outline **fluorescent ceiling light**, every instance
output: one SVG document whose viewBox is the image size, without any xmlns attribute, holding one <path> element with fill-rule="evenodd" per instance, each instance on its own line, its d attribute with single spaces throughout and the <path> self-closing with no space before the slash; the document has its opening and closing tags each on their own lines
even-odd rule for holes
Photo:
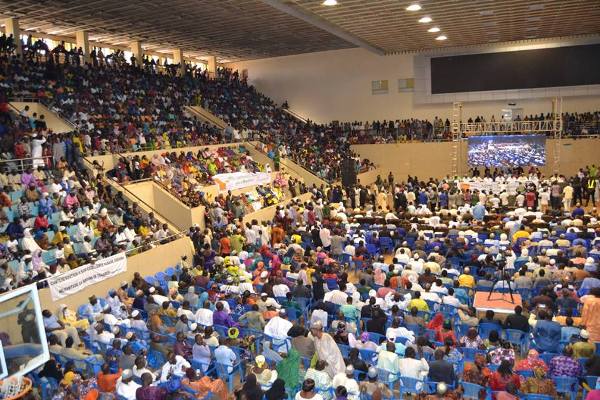
<svg viewBox="0 0 600 400">
<path fill-rule="evenodd" d="M 432 33 L 436 33 L 440 31 L 440 28 L 438 27 L 431 27 L 433 28 L 429 28 L 428 31 L 428 32 Z"/>
<path fill-rule="evenodd" d="M 443 35 L 441 35 L 435 38 L 437 39 L 435 40 L 442 41 L 447 39 L 447 36 Z"/>
<path fill-rule="evenodd" d="M 422 8 L 419 4 L 415 3 L 416 4 L 412 4 L 407 7 L 406 8 L 407 11 L 418 11 L 422 9 Z"/>
<path fill-rule="evenodd" d="M 417 21 L 420 23 L 428 23 L 432 22 L 432 18 L 428 16 L 426 16 L 421 18 Z"/>
<path fill-rule="evenodd" d="M 322 5 L 327 6 L 334 6 L 338 4 L 337 0 L 326 0 L 324 1 L 323 1 Z"/>
</svg>

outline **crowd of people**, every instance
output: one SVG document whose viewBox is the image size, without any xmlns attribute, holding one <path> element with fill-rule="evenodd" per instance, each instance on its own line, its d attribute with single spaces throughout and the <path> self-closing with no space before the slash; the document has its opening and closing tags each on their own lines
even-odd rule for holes
<svg viewBox="0 0 600 400">
<path fill-rule="evenodd" d="M 0 235 L 2 239 L 0 245 L 0 291 L 4 292 L 34 282 L 44 281 L 48 277 L 68 271 L 120 252 L 139 253 L 171 239 L 172 232 L 151 213 L 147 213 L 125 198 L 121 192 L 114 190 L 101 174 L 85 173 L 62 160 L 54 169 L 45 165 L 27 166 L 21 173 L 12 168 L 3 168 L 0 172 Z"/>
<path fill-rule="evenodd" d="M 183 75 L 170 65 L 163 74 L 150 61 L 126 63 L 121 52 L 109 59 L 95 52 L 90 65 L 83 65 L 78 50 L 45 49 L 38 43 L 27 44 L 24 58 L 13 57 L 14 42 L 0 38 L 1 142 L 5 158 L 34 158 L 21 173 L 13 160 L 0 172 L 1 240 L 0 288 L 6 291 L 117 253 L 142 251 L 170 239 L 167 227 L 113 190 L 98 163 L 86 174 L 81 155 L 164 148 L 165 153 L 152 157 L 123 157 L 107 177 L 123 182 L 146 178 L 156 179 L 191 205 L 206 205 L 206 228 L 191 227 L 188 233 L 194 249 L 193 257 L 152 276 L 138 273 L 101 297 L 93 296 L 74 310 L 63 304 L 42 311 L 51 359 L 31 375 L 36 391 L 48 399 L 166 400 L 176 398 L 234 397 L 249 400 L 325 400 L 392 399 L 409 392 L 422 399 L 492 398 L 513 400 L 532 394 L 553 395 L 582 391 L 590 400 L 600 397 L 596 384 L 600 369 L 595 343 L 600 342 L 600 223 L 596 204 L 599 174 L 596 165 L 586 166 L 573 176 L 545 176 L 533 168 L 473 169 L 471 176 L 423 180 L 412 176 L 401 182 L 391 174 L 368 185 L 310 187 L 279 172 L 276 181 L 283 196 L 311 193 L 312 199 L 278 206 L 272 221 L 243 220 L 258 200 L 223 193 L 211 199 L 197 190 L 219 172 L 255 171 L 264 169 L 241 151 L 226 149 L 184 155 L 171 148 L 222 143 L 246 138 L 259 139 L 278 170 L 281 158 L 290 158 L 329 182 L 340 179 L 342 160 L 356 157 L 349 148 L 353 142 L 444 139 L 450 122 L 413 120 L 321 125 L 297 122 L 233 71 L 220 70 L 215 78 L 189 67 Z M 8 97 L 31 95 L 67 117 L 78 129 L 62 136 L 49 132 L 43 118 L 26 110 L 15 116 L 6 105 Z M 473 302 L 477 291 L 519 294 L 514 308 L 500 312 L 478 310 Z M 223 131 L 185 116 L 188 104 L 202 105 L 229 124 Z M 38 343 L 27 308 L 18 318 L 24 344 Z M 569 115 L 570 130 L 579 122 L 597 122 L 597 114 Z M 274 185 L 255 189 L 264 202 L 274 193 Z M 371 160 L 357 160 L 357 173 L 373 167 Z M 9 371 L 19 370 L 23 358 L 9 360 Z M 3 346 L 19 340 L 2 331 Z"/>
<path fill-rule="evenodd" d="M 445 141 L 452 140 L 450 119 L 443 119 L 436 116 L 433 121 L 418 119 L 371 121 L 364 122 L 360 121 L 337 123 L 332 124 L 333 129 L 341 131 L 351 144 L 394 143 L 400 141 Z M 563 136 L 576 138 L 581 136 L 596 135 L 600 134 L 600 111 L 580 113 L 562 113 Z M 548 114 L 531 115 L 522 117 L 518 115 L 513 119 L 516 121 L 535 121 L 552 120 L 552 115 Z M 465 121 L 470 124 L 487 122 L 486 118 L 482 116 L 470 117 Z M 492 114 L 489 122 L 500 121 Z"/>
<path fill-rule="evenodd" d="M 64 147 L 86 154 L 121 153 L 127 151 L 167 149 L 178 147 L 221 143 L 258 138 L 279 148 L 282 143 L 285 147 L 285 155 L 304 165 L 313 172 L 330 180 L 340 179 L 340 160 L 351 154 L 346 141 L 326 137 L 327 127 L 296 120 L 251 86 L 236 72 L 221 68 L 215 77 L 209 77 L 207 72 L 187 66 L 183 75 L 162 73 L 151 65 L 140 66 L 123 62 L 95 62 L 89 65 L 59 57 L 58 63 L 52 56 L 45 61 L 30 57 L 26 46 L 24 58 L 4 54 L 0 60 L 0 73 L 4 78 L 0 84 L 4 100 L 12 98 L 32 98 L 42 102 L 74 124 L 76 130 L 69 135 L 48 137 L 43 149 L 44 154 L 53 155 L 52 144 L 59 143 Z M 189 105 L 200 105 L 224 120 L 228 124 L 224 131 L 186 115 L 185 108 Z M 16 130 L 2 144 L 5 152 L 12 153 L 17 141 L 29 139 Z M 314 152 L 332 155 L 319 163 L 303 157 Z"/>
<path fill-rule="evenodd" d="M 79 393 L 91 386 L 96 394 L 113 393 L 128 399 L 164 399 L 186 393 L 200 399 L 208 393 L 224 398 L 230 394 L 243 399 L 324 399 L 395 398 L 401 393 L 415 393 L 419 398 L 457 399 L 467 393 L 478 398 L 517 399 L 529 394 L 555 395 L 565 391 L 565 379 L 576 392 L 581 385 L 590 400 L 599 394 L 587 376 L 600 376 L 600 363 L 594 343 L 600 341 L 600 270 L 600 225 L 597 209 L 568 202 L 571 178 L 562 176 L 542 177 L 537 171 L 479 171 L 469 178 L 422 181 L 415 177 L 400 183 L 391 175 L 368 187 L 343 188 L 339 186 L 309 188 L 313 199 L 304 202 L 294 201 L 278 211 L 272 221 L 242 223 L 232 218 L 223 226 L 188 231 L 196 251 L 190 263 L 184 258 L 176 269 L 143 278 L 138 274 L 102 299 L 92 298 L 78 309 L 45 310 L 45 323 L 56 359 L 52 359 L 36 377 L 45 389 Z M 517 292 L 523 300 L 504 313 L 478 312 L 473 303 L 476 291 Z M 561 188 L 558 198 L 545 208 L 540 191 L 546 186 Z M 596 166 L 581 168 L 582 179 L 599 179 Z M 85 360 L 84 366 L 76 367 L 72 359 Z"/>
</svg>

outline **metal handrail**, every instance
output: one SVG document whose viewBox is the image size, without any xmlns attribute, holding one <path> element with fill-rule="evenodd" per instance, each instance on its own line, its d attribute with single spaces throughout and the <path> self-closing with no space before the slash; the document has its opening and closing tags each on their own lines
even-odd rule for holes
<svg viewBox="0 0 600 400">
<path fill-rule="evenodd" d="M 124 252 L 128 256 L 133 252 L 148 246 L 156 244 L 156 243 L 161 244 L 160 242 L 162 242 L 166 240 L 171 241 L 180 237 L 187 236 L 187 230 L 181 230 L 163 239 L 155 239 L 143 245 L 137 246 Z M 36 281 L 36 284 L 45 282 L 51 278 L 63 275 L 63 273 L 55 275 L 51 276 L 53 277 L 48 277 L 38 281 Z"/>
<path fill-rule="evenodd" d="M 17 163 L 21 167 L 15 171 L 22 173 L 27 168 L 33 166 L 34 160 L 43 160 L 44 165 L 48 165 L 48 161 L 51 161 L 53 157 L 51 156 L 43 156 L 41 157 L 29 158 L 13 159 L 5 160 L 0 158 L 0 168 L 4 167 L 5 164 L 10 164 Z"/>
<path fill-rule="evenodd" d="M 132 196 L 139 202 L 144 205 L 155 212 L 155 208 L 151 206 L 138 196 L 132 192 L 119 182 L 106 177 L 106 172 L 104 172 L 103 177 L 109 184 L 118 186 Z M 160 214 L 159 214 L 161 218 L 165 221 L 170 225 L 177 228 L 177 224 L 175 224 L 167 218 Z M 86 157 L 82 157 L 85 163 L 89 164 L 89 168 L 93 168 L 93 163 Z M 147 215 L 149 213 L 142 209 Z M 117 154 L 121 153 L 114 153 Z"/>
<path fill-rule="evenodd" d="M 42 101 L 38 98 L 33 96 L 32 97 L 18 96 L 13 96 L 9 98 L 9 104 L 12 107 L 20 113 L 20 111 L 14 105 L 10 104 L 10 102 L 28 102 L 37 103 L 42 105 L 48 109 L 48 111 L 55 114 L 68 125 L 74 129 L 72 130 L 77 130 L 78 128 L 74 123 L 59 110 L 53 110 L 51 106 L 55 103 L 49 102 L 51 103 L 46 103 Z"/>
</svg>

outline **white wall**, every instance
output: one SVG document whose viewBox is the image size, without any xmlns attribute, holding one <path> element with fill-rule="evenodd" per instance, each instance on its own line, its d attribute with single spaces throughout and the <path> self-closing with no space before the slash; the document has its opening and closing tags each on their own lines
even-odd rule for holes
<svg viewBox="0 0 600 400">
<path fill-rule="evenodd" d="M 314 53 L 233 63 L 227 66 L 238 70 L 247 69 L 250 83 L 279 103 L 287 100 L 292 110 L 317 122 L 409 118 L 425 118 L 432 119 L 436 116 L 451 119 L 452 109 L 451 102 L 435 104 L 416 104 L 414 93 L 398 93 L 397 79 L 414 78 L 414 55 L 410 54 L 383 56 L 378 56 L 360 48 L 352 49 Z M 506 107 L 508 100 L 466 102 L 464 106 L 464 115 L 483 115 L 489 118 L 493 113 L 498 117 L 501 109 Z M 577 97 L 563 97 L 563 111 L 590 111 L 600 109 L 600 96 L 581 96 Z M 518 107 L 523 108 L 526 114 L 546 113 L 551 111 L 551 98 L 515 100 Z M 382 95 L 371 95 L 371 80 L 389 80 L 389 93 Z"/>
</svg>

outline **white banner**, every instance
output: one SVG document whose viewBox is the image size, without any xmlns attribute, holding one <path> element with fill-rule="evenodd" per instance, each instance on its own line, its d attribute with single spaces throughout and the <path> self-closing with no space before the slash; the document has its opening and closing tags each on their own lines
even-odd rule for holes
<svg viewBox="0 0 600 400">
<path fill-rule="evenodd" d="M 78 292 L 90 285 L 99 282 L 126 271 L 127 267 L 127 258 L 124 252 L 103 259 L 97 260 L 95 264 L 87 264 L 65 273 L 49 278 L 47 282 L 49 286 L 52 298 L 55 301 Z"/>
<path fill-rule="evenodd" d="M 227 173 L 214 175 L 213 179 L 221 191 L 226 190 L 234 190 L 257 185 L 265 185 L 271 183 L 271 174 L 264 172 L 257 173 L 243 172 L 237 172 L 233 173 Z"/>
</svg>

